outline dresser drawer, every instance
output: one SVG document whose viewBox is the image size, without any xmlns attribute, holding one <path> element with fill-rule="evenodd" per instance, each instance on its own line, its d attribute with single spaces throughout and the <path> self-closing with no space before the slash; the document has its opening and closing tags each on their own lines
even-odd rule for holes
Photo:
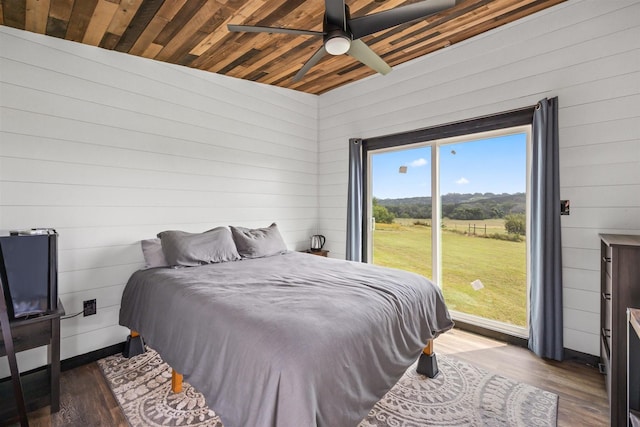
<svg viewBox="0 0 640 427">
<path fill-rule="evenodd" d="M 610 305 L 608 308 L 605 304 L 605 306 L 607 309 L 605 312 L 605 323 L 603 327 L 601 332 L 604 338 L 605 338 L 609 348 L 611 348 L 611 331 L 612 317 Z"/>
<path fill-rule="evenodd" d="M 611 382 L 610 363 L 608 354 L 610 354 L 604 339 L 601 339 L 601 356 L 602 354 L 601 360 L 603 373 L 605 377 L 605 383 L 607 394 L 609 401 L 611 400 Z"/>
<path fill-rule="evenodd" d="M 50 344 L 52 332 L 52 325 L 51 321 L 43 321 L 34 324 L 13 326 L 11 329 L 15 353 L 36 347 Z M 0 337 L 0 356 L 6 356 L 6 347 L 1 335 Z"/>
<path fill-rule="evenodd" d="M 606 246 L 603 257 L 603 264 L 605 265 L 605 269 L 608 277 L 610 278 L 611 277 L 612 263 L 612 247 L 610 246 Z"/>
<path fill-rule="evenodd" d="M 601 327 L 605 329 L 610 333 L 612 325 L 612 294 L 611 279 L 607 276 L 606 280 L 604 293 L 603 291 L 602 296 L 603 301 L 601 306 L 603 311 L 603 319 L 604 323 Z"/>
</svg>

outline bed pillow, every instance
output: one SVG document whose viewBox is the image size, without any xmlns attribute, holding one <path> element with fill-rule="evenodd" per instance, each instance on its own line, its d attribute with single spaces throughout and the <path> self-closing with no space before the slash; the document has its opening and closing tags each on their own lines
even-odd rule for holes
<svg viewBox="0 0 640 427">
<path fill-rule="evenodd" d="M 277 227 L 275 222 L 271 226 L 264 228 L 250 229 L 242 227 L 237 227 L 229 226 L 238 252 L 243 258 L 258 258 L 271 256 L 287 252 L 287 248 Z"/>
<path fill-rule="evenodd" d="M 162 249 L 161 241 L 158 237 L 154 239 L 147 239 L 141 241 L 141 246 L 143 254 L 145 261 L 145 269 L 151 268 L 162 267 L 166 267 L 169 265 L 167 262 Z"/>
<path fill-rule="evenodd" d="M 163 231 L 157 235 L 161 240 L 163 253 L 169 265 L 176 266 L 196 266 L 204 264 L 225 262 L 238 260 L 240 258 L 229 229 L 225 227 L 218 227 L 202 233 L 190 233 L 182 231 Z"/>
</svg>

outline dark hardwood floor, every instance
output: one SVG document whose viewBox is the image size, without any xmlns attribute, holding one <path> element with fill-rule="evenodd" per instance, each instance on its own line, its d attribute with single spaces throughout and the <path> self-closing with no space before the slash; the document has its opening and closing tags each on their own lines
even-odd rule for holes
<svg viewBox="0 0 640 427">
<path fill-rule="evenodd" d="M 103 375 L 96 362 L 94 362 L 83 366 L 62 372 L 60 383 L 61 392 L 60 401 L 60 412 L 50 415 L 48 407 L 29 413 L 29 427 L 47 427 L 51 426 L 68 427 L 125 427 L 129 426 Z M 16 423 L 7 425 L 12 427 L 20 425 Z"/>
<path fill-rule="evenodd" d="M 464 331 L 453 329 L 435 340 L 435 352 L 450 355 L 496 373 L 540 388 L 558 394 L 559 398 L 558 415 L 558 427 L 591 426 L 608 426 L 608 402 L 603 375 L 594 367 L 572 361 L 557 362 L 540 359 L 527 349 L 507 344 Z"/>
<path fill-rule="evenodd" d="M 571 361 L 559 362 L 541 360 L 526 349 L 497 341 L 467 332 L 455 329 L 438 338 L 435 343 L 435 352 L 450 355 L 510 378 L 524 382 L 555 393 L 559 395 L 558 426 L 608 426 L 607 416 L 608 406 L 603 377 L 596 368 Z M 47 407 L 29 414 L 30 425 L 34 427 L 45 426 L 128 426 L 122 413 L 96 363 L 92 363 L 62 373 L 61 382 L 61 412 L 50 416 Z"/>
</svg>

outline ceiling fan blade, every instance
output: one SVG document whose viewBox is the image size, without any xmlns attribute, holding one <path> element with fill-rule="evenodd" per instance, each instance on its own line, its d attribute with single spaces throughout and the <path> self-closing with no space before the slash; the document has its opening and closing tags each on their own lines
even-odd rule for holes
<svg viewBox="0 0 640 427">
<path fill-rule="evenodd" d="M 381 74 L 385 75 L 389 73 L 392 69 L 389 65 L 368 46 L 362 40 L 353 40 L 347 54 L 351 56 L 374 70 Z"/>
<path fill-rule="evenodd" d="M 344 31 L 346 31 L 347 27 L 345 5 L 344 0 L 325 0 L 325 12 L 327 19 L 328 23 L 339 27 Z"/>
<path fill-rule="evenodd" d="M 293 29 L 273 27 L 253 26 L 228 24 L 227 26 L 229 31 L 236 32 L 243 32 L 266 33 L 279 33 L 297 35 L 308 35 L 321 36 L 324 34 L 322 32 L 307 30 Z"/>
<path fill-rule="evenodd" d="M 398 25 L 421 19 L 454 6 L 457 2 L 454 0 L 427 0 L 360 17 L 350 19 L 349 26 L 353 34 L 353 38 L 357 39 Z"/>
<path fill-rule="evenodd" d="M 304 65 L 297 73 L 292 80 L 294 82 L 299 82 L 302 78 L 307 72 L 310 69 L 319 62 L 322 57 L 327 53 L 325 49 L 323 44 L 314 54 Z"/>
</svg>

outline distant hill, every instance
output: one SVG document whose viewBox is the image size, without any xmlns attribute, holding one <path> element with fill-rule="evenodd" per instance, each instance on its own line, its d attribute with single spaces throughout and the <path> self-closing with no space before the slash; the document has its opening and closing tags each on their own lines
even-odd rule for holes
<svg viewBox="0 0 640 427">
<path fill-rule="evenodd" d="M 470 219 L 477 220 L 491 218 L 501 218 L 508 214 L 525 213 L 526 201 L 525 193 L 506 194 L 480 193 L 452 193 L 441 196 L 443 216 L 452 219 Z M 431 197 L 413 197 L 411 198 L 385 199 L 376 199 L 377 203 L 399 218 L 412 218 L 425 219 L 431 217 Z"/>
</svg>

